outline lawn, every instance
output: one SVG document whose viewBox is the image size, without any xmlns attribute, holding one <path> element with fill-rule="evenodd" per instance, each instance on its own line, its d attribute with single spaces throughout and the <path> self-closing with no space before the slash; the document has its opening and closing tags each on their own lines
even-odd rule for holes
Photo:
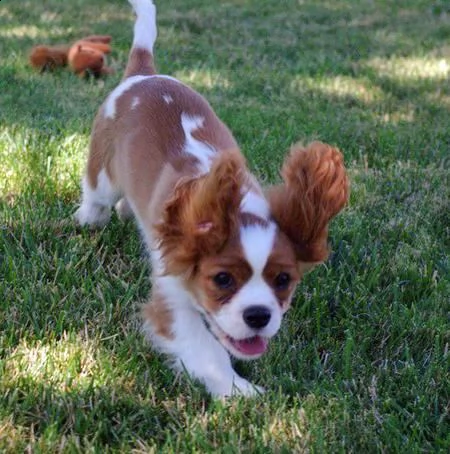
<svg viewBox="0 0 450 454">
<path fill-rule="evenodd" d="M 97 232 L 76 228 L 70 215 L 76 210 L 92 119 L 100 103 L 121 78 L 132 36 L 133 17 L 126 0 L 2 0 L 0 10 L 0 451 L 44 453 L 173 452 L 275 453 L 302 452 L 448 452 L 450 445 L 450 322 L 450 6 L 447 0 L 223 0 L 158 0 L 159 36 L 155 50 L 160 71 L 177 77 L 203 93 L 235 135 L 254 172 L 267 184 L 277 181 L 279 165 L 292 142 L 318 139 L 337 145 L 344 153 L 352 184 L 350 204 L 331 226 L 332 257 L 303 280 L 281 331 L 267 355 L 256 362 L 236 364 L 240 373 L 269 391 L 256 399 L 211 400 L 202 388 L 184 376 L 177 377 L 165 366 L 165 358 L 152 351 L 139 332 L 138 305 L 146 300 L 150 287 L 148 266 L 134 222 L 121 223 L 115 216 L 109 225 Z M 51 74 L 36 74 L 26 61 L 33 44 L 70 42 L 90 33 L 112 34 L 114 50 L 108 62 L 117 72 L 104 80 L 82 80 L 64 70 Z"/>
</svg>

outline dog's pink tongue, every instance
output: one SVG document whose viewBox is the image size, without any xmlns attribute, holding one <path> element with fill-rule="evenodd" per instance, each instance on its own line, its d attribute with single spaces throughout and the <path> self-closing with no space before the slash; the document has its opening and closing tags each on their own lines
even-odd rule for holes
<svg viewBox="0 0 450 454">
<path fill-rule="evenodd" d="M 247 355 L 255 355 L 264 353 L 266 351 L 268 344 L 268 340 L 260 336 L 255 336 L 247 339 L 237 340 L 233 339 L 232 342 L 235 348 L 241 352 Z"/>
</svg>

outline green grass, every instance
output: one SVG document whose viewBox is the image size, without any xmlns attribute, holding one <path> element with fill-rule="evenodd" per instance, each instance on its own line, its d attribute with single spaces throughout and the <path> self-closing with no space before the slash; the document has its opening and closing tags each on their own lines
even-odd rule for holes
<svg viewBox="0 0 450 454">
<path fill-rule="evenodd" d="M 158 354 L 153 352 L 139 334 L 138 306 L 149 293 L 148 268 L 134 223 L 121 224 L 116 218 L 99 233 L 76 229 L 71 219 L 79 197 L 79 187 L 93 114 L 108 92 L 120 80 L 132 35 L 132 14 L 125 0 L 86 0 L 60 1 L 2 0 L 0 10 L 0 452 L 25 452 L 212 452 L 447 452 L 450 445 L 449 403 L 450 283 L 450 46 L 450 8 L 447 1 L 267 0 L 183 0 L 159 1 L 159 36 L 156 53 L 160 71 L 179 77 L 203 93 L 234 132 L 253 169 L 267 184 L 276 181 L 284 154 L 292 142 L 319 139 L 338 145 L 344 152 L 352 183 L 351 205 L 332 223 L 331 237 L 334 253 L 329 261 L 304 279 L 283 327 L 267 356 L 253 363 L 237 363 L 238 371 L 269 390 L 261 399 L 214 401 L 185 377 L 175 377 Z M 93 32 L 113 34 L 115 47 L 109 61 L 118 73 L 104 81 L 83 81 L 65 71 L 39 75 L 27 65 L 27 54 L 32 44 L 68 42 Z"/>
</svg>

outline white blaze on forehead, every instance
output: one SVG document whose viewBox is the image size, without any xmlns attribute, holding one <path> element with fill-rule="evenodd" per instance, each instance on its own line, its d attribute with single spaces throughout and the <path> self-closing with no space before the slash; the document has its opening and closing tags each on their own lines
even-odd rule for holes
<svg viewBox="0 0 450 454">
<path fill-rule="evenodd" d="M 171 104 L 169 103 L 173 102 L 173 100 L 172 96 L 168 95 L 169 94 L 165 94 L 164 93 L 163 98 L 166 103 L 167 104 Z"/>
<path fill-rule="evenodd" d="M 211 161 L 215 153 L 215 150 L 207 144 L 196 139 L 192 136 L 192 132 L 202 127 L 204 122 L 204 117 L 198 116 L 192 116 L 182 112 L 181 117 L 182 126 L 185 136 L 185 141 L 184 152 L 188 153 L 195 157 L 200 163 L 199 169 L 201 173 L 207 173 L 210 169 L 211 165 Z"/>
<path fill-rule="evenodd" d="M 237 292 L 233 297 L 230 302 L 222 306 L 214 316 L 214 320 L 225 333 L 235 339 L 243 339 L 254 336 L 255 330 L 246 324 L 243 315 L 244 309 L 254 306 L 262 306 L 270 310 L 271 316 L 269 323 L 257 333 L 265 337 L 272 337 L 279 329 L 282 316 L 278 302 L 273 290 L 264 278 L 263 273 L 274 244 L 277 226 L 272 222 L 268 226 L 252 225 L 241 228 L 240 235 L 241 243 L 245 257 L 252 269 L 252 276 Z"/>
<path fill-rule="evenodd" d="M 240 238 L 245 257 L 252 269 L 254 274 L 262 274 L 263 271 L 273 248 L 276 231 L 276 223 L 270 222 L 268 226 L 263 226 L 258 224 L 242 227 L 240 233 Z"/>
<path fill-rule="evenodd" d="M 137 75 L 128 78 L 121 83 L 111 92 L 106 100 L 104 107 L 104 117 L 114 119 L 116 112 L 116 104 L 118 100 L 121 96 L 135 85 L 141 82 L 148 80 L 165 79 L 177 82 L 181 84 L 178 80 L 172 77 L 164 75 L 155 75 L 147 76 L 141 75 Z"/>
<path fill-rule="evenodd" d="M 245 213 L 249 213 L 261 218 L 265 220 L 269 220 L 270 214 L 270 210 L 269 205 L 266 199 L 261 195 L 251 191 L 247 191 L 243 198 L 241 202 L 240 208 L 241 212 Z"/>
</svg>

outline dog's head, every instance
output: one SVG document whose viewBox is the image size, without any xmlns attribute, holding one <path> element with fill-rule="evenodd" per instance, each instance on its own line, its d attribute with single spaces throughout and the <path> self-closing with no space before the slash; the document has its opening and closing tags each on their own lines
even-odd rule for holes
<svg viewBox="0 0 450 454">
<path fill-rule="evenodd" d="M 328 223 L 346 204 L 348 197 L 348 183 L 342 156 L 338 150 L 320 142 L 315 142 L 305 148 L 298 146 L 293 147 L 283 166 L 282 173 L 284 183 L 270 188 L 264 196 L 248 172 L 241 154 L 234 151 L 219 154 L 208 173 L 199 178 L 179 182 L 172 197 L 166 204 L 162 222 L 157 225 L 156 229 L 167 274 L 183 276 L 186 286 L 193 295 L 211 330 L 232 355 L 244 359 L 256 358 L 265 352 L 269 339 L 278 332 L 283 315 L 289 307 L 293 293 L 304 272 L 328 257 Z"/>
</svg>

